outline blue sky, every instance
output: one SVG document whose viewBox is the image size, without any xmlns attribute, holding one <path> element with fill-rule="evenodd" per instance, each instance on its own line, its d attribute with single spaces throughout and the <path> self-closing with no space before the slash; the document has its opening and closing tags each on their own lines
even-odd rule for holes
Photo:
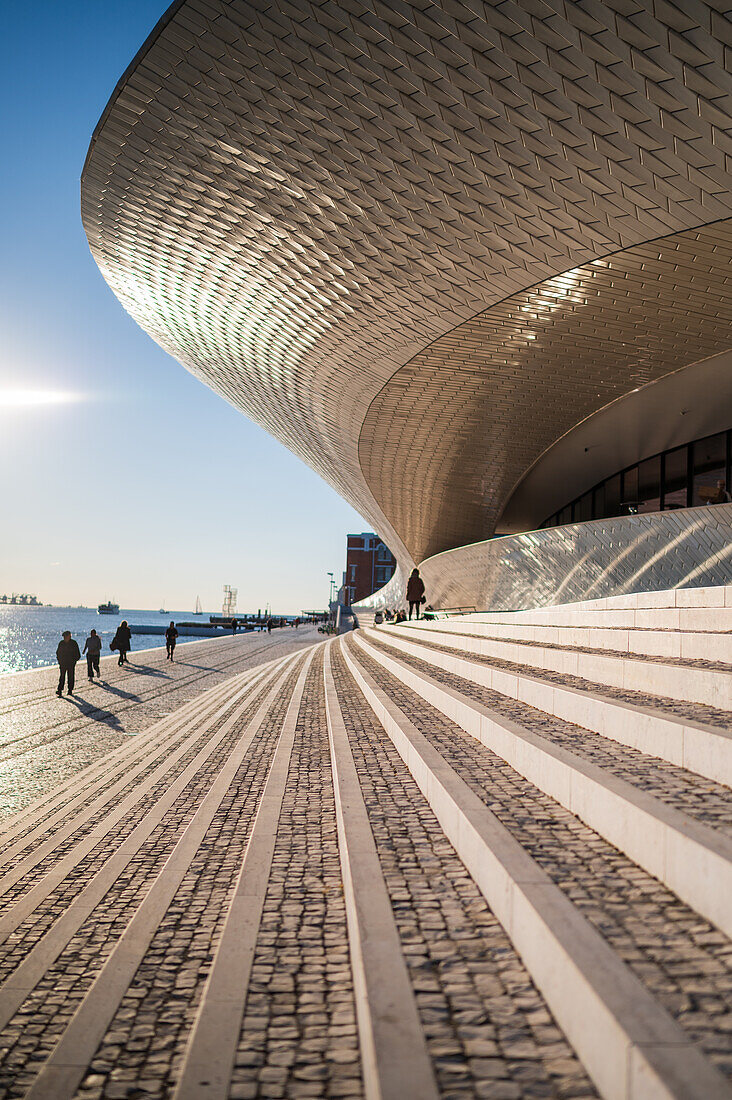
<svg viewBox="0 0 732 1100">
<path fill-rule="evenodd" d="M 4 6 L 0 57 L 0 142 L 4 163 L 0 178 L 0 468 L 1 472 L 0 591 L 35 591 L 44 602 L 93 604 L 111 596 L 127 607 L 191 608 L 197 594 L 210 610 L 220 605 L 223 583 L 239 586 L 239 609 L 248 610 L 269 602 L 277 611 L 324 605 L 328 591 L 327 571 L 344 569 L 346 532 L 366 529 L 364 521 L 305 465 L 190 375 L 137 328 L 108 289 L 89 254 L 79 215 L 79 178 L 91 134 L 115 84 L 166 6 L 153 0 L 127 0 L 123 3 L 42 2 Z M 7 391 L 59 392 L 75 399 L 57 404 L 7 405 Z"/>
</svg>

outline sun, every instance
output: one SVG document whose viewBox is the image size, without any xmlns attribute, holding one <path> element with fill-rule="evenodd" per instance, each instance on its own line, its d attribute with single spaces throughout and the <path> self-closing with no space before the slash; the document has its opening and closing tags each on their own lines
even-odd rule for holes
<svg viewBox="0 0 732 1100">
<path fill-rule="evenodd" d="M 0 389 L 0 408 L 13 408 L 67 404 L 78 399 L 77 395 L 68 392 L 47 390 L 11 389 Z"/>
</svg>

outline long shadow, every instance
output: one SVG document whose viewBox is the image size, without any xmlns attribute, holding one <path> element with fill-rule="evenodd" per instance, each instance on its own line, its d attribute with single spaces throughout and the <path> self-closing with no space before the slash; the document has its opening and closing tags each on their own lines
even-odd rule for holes
<svg viewBox="0 0 732 1100">
<path fill-rule="evenodd" d="M 131 692 L 128 692 L 114 686 L 103 680 L 100 679 L 95 681 L 96 685 L 109 692 L 117 696 L 137 702 L 141 701 L 139 696 Z"/>
<path fill-rule="evenodd" d="M 80 698 L 64 696 L 65 701 L 72 704 L 77 707 L 82 714 L 94 721 L 102 723 L 110 728 L 120 732 L 125 732 L 119 717 L 111 712 L 98 707 Z"/>
<path fill-rule="evenodd" d="M 137 674 L 152 676 L 163 678 L 170 678 L 167 673 L 155 668 L 152 666 L 143 665 L 130 661 L 125 664 Z"/>
<path fill-rule="evenodd" d="M 214 666 L 205 666 L 191 662 L 179 661 L 173 662 L 180 667 L 186 667 L 208 671 L 216 670 Z"/>
</svg>

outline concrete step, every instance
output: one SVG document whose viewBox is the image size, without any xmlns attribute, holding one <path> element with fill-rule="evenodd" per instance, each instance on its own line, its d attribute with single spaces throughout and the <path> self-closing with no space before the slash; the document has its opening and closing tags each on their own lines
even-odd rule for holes
<svg viewBox="0 0 732 1100">
<path fill-rule="evenodd" d="M 605 1097 L 619 1098 L 730 1096 L 729 1086 L 701 1053 L 694 1037 L 684 1030 L 625 962 L 597 927 L 607 932 L 609 924 L 590 920 L 556 882 L 564 883 L 563 870 L 552 864 L 551 876 L 519 841 L 515 830 L 503 824 L 501 801 L 509 814 L 522 804 L 527 808 L 513 819 L 530 823 L 531 801 L 506 789 L 502 777 L 492 778 L 493 757 L 478 745 L 484 760 L 469 765 L 460 743 L 461 734 L 438 734 L 427 701 L 445 714 L 421 673 L 410 680 L 391 664 L 387 673 L 385 658 L 359 636 L 344 648 L 348 667 L 488 903 L 499 918 L 559 1022 Z M 556 826 L 551 817 L 541 820 L 535 851 L 549 850 L 555 842 L 551 834 L 556 828 L 558 851 L 568 854 L 568 832 L 559 810 Z M 596 866 L 601 843 L 579 840 L 585 851 L 578 864 Z M 629 880 L 643 890 L 630 865 Z M 636 973 L 648 975 L 650 969 L 642 963 Z M 574 896 L 582 896 L 577 887 L 570 887 Z M 627 1067 L 621 1081 L 618 1066 Z"/>
<path fill-rule="evenodd" d="M 504 612 L 476 612 L 459 618 L 498 624 L 515 625 L 547 625 L 578 628 L 595 627 L 660 631 L 667 630 L 678 630 L 690 632 L 732 632 L 732 587 L 720 587 L 719 589 L 675 590 L 562 604 L 533 609 Z"/>
<path fill-rule="evenodd" d="M 193 1100 L 262 1095 L 322 1095 L 430 1100 L 455 1095 L 530 1099 L 538 1095 L 625 1100 L 718 1100 L 731 1095 L 725 1075 L 732 1075 L 724 1013 L 732 969 L 728 939 L 669 890 L 521 773 L 521 760 L 541 751 L 556 777 L 563 766 L 595 785 L 612 813 L 629 784 L 550 742 L 549 732 L 502 727 L 522 748 L 510 766 L 399 680 L 375 661 L 349 635 L 234 677 L 79 775 L 4 829 L 8 840 L 0 873 L 0 1087 L 35 1100 L 105 1099 L 124 1092 Z M 724 872 L 711 862 L 725 810 L 715 785 L 702 781 L 679 794 L 679 776 L 662 774 L 658 765 L 628 831 L 652 833 L 668 857 L 694 851 L 701 877 L 725 889 Z M 677 802 L 660 813 L 652 784 L 666 782 Z M 423 667 L 416 682 L 422 694 L 435 686 Z"/>
<path fill-rule="evenodd" d="M 467 615 L 442 620 L 432 623 L 420 621 L 426 629 L 435 629 L 448 633 L 462 634 L 488 638 L 589 650 L 604 650 L 623 655 L 634 654 L 732 665 L 732 633 L 707 631 L 657 630 L 603 626 L 603 616 L 598 614 L 598 624 L 594 626 L 579 626 L 531 623 L 513 620 L 501 621 L 489 616 Z"/>
<path fill-rule="evenodd" d="M 364 628 L 364 634 L 392 647 L 566 721 L 729 786 L 732 782 L 732 736 L 728 712 L 665 700 L 657 696 L 626 692 L 570 677 L 545 673 L 523 666 L 485 657 L 464 655 L 453 646 L 440 648 L 433 633 L 413 631 L 408 634 L 393 627 Z"/>
<path fill-rule="evenodd" d="M 572 812 L 669 888 L 728 935 L 732 935 L 732 909 L 728 901 L 732 887 L 732 794 L 728 795 L 729 833 L 713 828 L 690 816 L 673 797 L 673 789 L 683 782 L 683 775 L 670 776 L 671 797 L 664 801 L 642 788 L 644 759 L 638 760 L 638 779 L 635 785 L 608 767 L 599 766 L 588 756 L 568 749 L 569 738 L 562 744 L 532 728 L 529 708 L 524 722 L 513 721 L 467 693 L 456 677 L 440 677 L 428 674 L 422 662 L 411 662 L 370 644 L 359 634 L 358 643 L 380 665 L 504 760 L 539 789 Z"/>
<path fill-rule="evenodd" d="M 385 632 L 405 637 L 418 637 L 471 654 L 574 677 L 615 688 L 694 703 L 727 711 L 732 710 L 732 665 L 691 665 L 679 660 L 604 653 L 564 646 L 544 646 L 531 642 L 508 641 L 454 630 L 441 630 L 441 624 L 412 624 L 387 624 Z"/>
</svg>

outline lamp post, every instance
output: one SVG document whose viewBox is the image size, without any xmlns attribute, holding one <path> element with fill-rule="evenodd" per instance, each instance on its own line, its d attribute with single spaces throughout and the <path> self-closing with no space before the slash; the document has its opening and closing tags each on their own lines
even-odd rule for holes
<svg viewBox="0 0 732 1100">
<path fill-rule="evenodd" d="M 333 599 L 334 575 L 333 571 L 326 574 L 329 576 L 330 580 L 329 600 L 328 604 L 329 618 L 331 615 L 331 606 Z"/>
</svg>

